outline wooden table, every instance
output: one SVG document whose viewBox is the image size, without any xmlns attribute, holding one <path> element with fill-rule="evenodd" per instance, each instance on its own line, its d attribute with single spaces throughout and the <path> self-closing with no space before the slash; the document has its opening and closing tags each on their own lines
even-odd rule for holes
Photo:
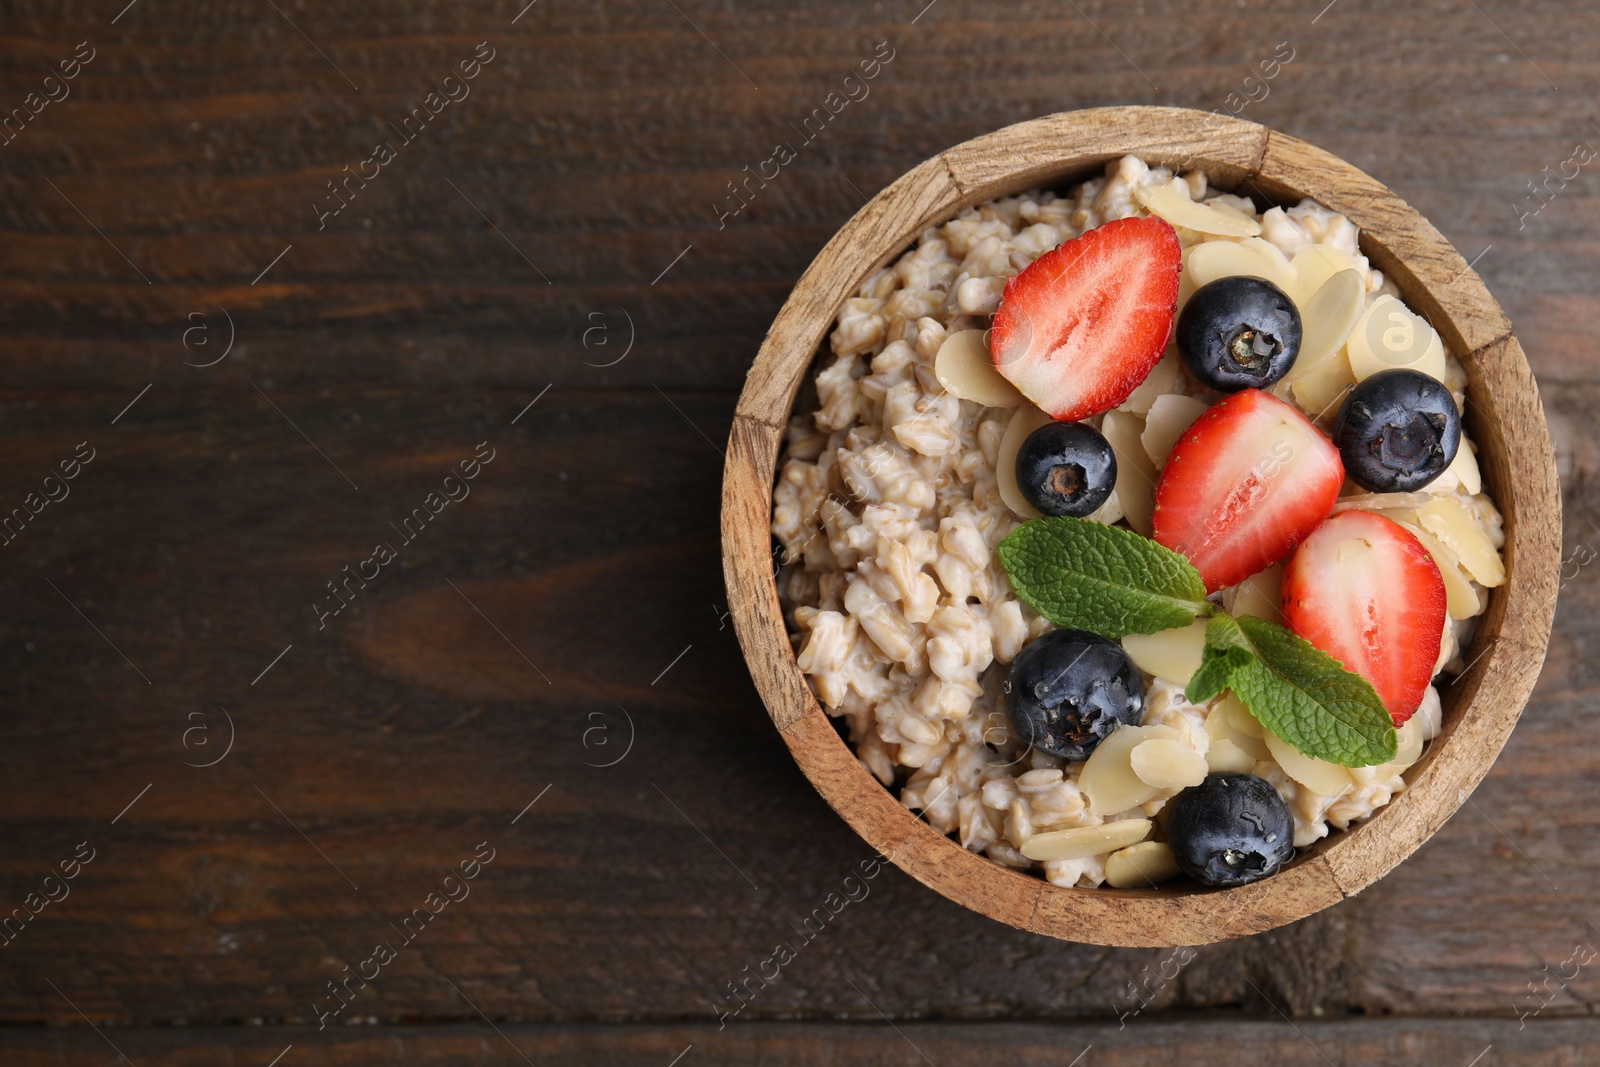
<svg viewBox="0 0 1600 1067">
<path fill-rule="evenodd" d="M 1600 760 L 1596 721 L 1600 522 L 1596 170 L 1562 163 L 1600 140 L 1600 11 L 1557 2 L 1144 3 L 817 2 L 751 5 L 682 0 L 419 3 L 121 0 L 50 6 L 20 0 L 5 11 L 0 106 L 20 109 L 2 135 L 5 510 L 0 661 L 5 683 L 0 910 L 16 909 L 0 960 L 0 1060 L 7 1064 L 889 1064 L 1565 1064 L 1600 1060 L 1600 968 L 1581 965 L 1600 940 Z M 722 442 L 743 373 L 774 311 L 817 248 L 873 191 L 942 146 L 1038 113 L 1123 101 L 1236 110 L 1343 155 L 1409 198 L 1473 261 L 1512 318 L 1539 375 L 1567 489 L 1568 582 L 1541 686 L 1501 760 L 1467 807 L 1409 862 L 1361 896 L 1276 934 L 1200 949 L 1172 981 L 1170 955 L 1050 942 L 974 917 L 890 868 L 740 1012 L 729 993 L 869 852 L 804 783 L 755 698 L 724 611 L 716 528 Z M 727 192 L 884 41 L 894 53 L 877 78 L 735 216 Z M 1295 57 L 1265 84 L 1249 78 L 1282 41 Z"/>
</svg>

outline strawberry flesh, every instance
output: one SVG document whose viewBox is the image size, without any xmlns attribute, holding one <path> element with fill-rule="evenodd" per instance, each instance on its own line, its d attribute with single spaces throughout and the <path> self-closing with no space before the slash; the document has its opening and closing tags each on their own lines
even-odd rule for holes
<svg viewBox="0 0 1600 1067">
<path fill-rule="evenodd" d="M 1397 727 L 1407 721 L 1419 706 L 1432 677 L 1441 642 L 1446 610 L 1446 593 L 1438 567 L 1414 536 L 1391 520 L 1368 512 L 1350 509 L 1327 520 L 1297 548 L 1284 569 L 1281 591 L 1283 617 L 1297 634 L 1371 683 Z"/>
<path fill-rule="evenodd" d="M 1152 535 L 1157 542 L 1185 556 L 1197 568 L 1209 593 L 1237 583 L 1282 558 L 1329 515 L 1344 478 L 1339 451 L 1301 412 L 1261 390 L 1247 389 L 1228 396 L 1201 415 L 1180 437 L 1167 459 L 1156 488 Z"/>
<path fill-rule="evenodd" d="M 1027 397 L 1057 420 L 1079 420 L 1120 405 L 1145 378 L 1160 359 L 1170 335 L 1178 291 L 1181 251 L 1174 228 L 1160 217 L 1130 217 L 1105 223 L 1048 251 L 1007 282 L 991 325 L 991 354 L 997 370 Z"/>
</svg>

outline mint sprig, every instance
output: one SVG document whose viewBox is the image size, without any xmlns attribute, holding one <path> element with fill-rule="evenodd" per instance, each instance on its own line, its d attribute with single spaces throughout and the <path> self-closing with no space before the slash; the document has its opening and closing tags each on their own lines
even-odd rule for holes
<svg viewBox="0 0 1600 1067">
<path fill-rule="evenodd" d="M 1226 614 L 1218 613 L 1207 623 L 1202 661 L 1185 689 L 1185 698 L 1191 703 L 1198 704 L 1210 700 L 1229 687 L 1234 671 L 1249 665 L 1255 657 L 1255 653 L 1243 639 L 1243 633 L 1236 620 Z"/>
<path fill-rule="evenodd" d="M 1218 613 L 1208 624 L 1202 662 L 1185 691 L 1190 701 L 1208 700 L 1224 688 L 1231 689 L 1266 729 L 1307 756 L 1350 767 L 1371 766 L 1389 761 L 1396 754 L 1397 738 L 1391 718 L 1371 684 L 1287 629 L 1253 616 L 1232 617 Z"/>
<path fill-rule="evenodd" d="M 1199 574 L 1186 558 L 1136 533 L 1080 518 L 1050 517 L 1027 521 L 1002 541 L 997 551 L 1018 596 L 1055 625 L 1089 630 L 1114 639 L 1132 633 L 1151 633 L 1189 624 L 1194 618 L 1214 612 Z"/>
<path fill-rule="evenodd" d="M 1001 542 L 997 551 L 1018 596 L 1055 625 L 1088 630 L 1110 638 L 1182 627 L 1201 616 L 1209 616 L 1201 664 L 1186 687 L 1186 699 L 1199 704 L 1230 688 L 1266 729 L 1307 756 L 1351 767 L 1378 765 L 1393 758 L 1398 744 L 1390 715 L 1369 683 L 1288 629 L 1252 616 L 1232 617 L 1219 612 L 1208 600 L 1200 575 L 1184 556 L 1136 533 L 1084 519 L 1051 516 L 1026 522 Z"/>
</svg>

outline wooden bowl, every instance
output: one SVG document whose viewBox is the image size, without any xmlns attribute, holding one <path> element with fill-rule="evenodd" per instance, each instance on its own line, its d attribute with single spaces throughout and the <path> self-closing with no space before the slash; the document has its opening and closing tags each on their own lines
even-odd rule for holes
<svg viewBox="0 0 1600 1067">
<path fill-rule="evenodd" d="M 797 763 L 825 799 L 869 844 L 921 882 L 968 908 L 1021 929 L 1073 941 L 1133 947 L 1194 945 L 1257 933 L 1302 918 L 1360 891 L 1415 850 L 1463 803 L 1496 758 L 1536 681 L 1549 637 L 1560 567 L 1560 500 L 1552 450 L 1534 379 L 1507 318 L 1467 263 L 1424 218 L 1376 180 L 1326 151 L 1252 123 L 1190 109 L 1111 107 L 1060 114 L 1021 123 L 955 146 L 909 171 L 865 205 L 822 249 L 781 309 L 750 370 L 731 430 L 724 473 L 722 520 L 725 574 L 733 618 L 754 681 Z M 1037 187 L 1063 187 L 1099 173 L 1107 162 L 1130 152 L 1152 163 L 1203 168 L 1215 184 L 1269 202 L 1293 202 L 1306 195 L 1349 217 L 1362 230 L 1361 251 L 1398 285 L 1407 304 L 1430 320 L 1466 367 L 1469 381 L 1465 420 L 1489 491 L 1504 515 L 1506 583 L 1494 591 L 1465 659 L 1471 666 L 1444 693 L 1443 731 L 1405 776 L 1410 788 L 1363 823 L 1323 839 L 1274 876 L 1244 887 L 1216 891 L 1180 883 L 1139 890 L 1061 888 L 968 851 L 909 811 L 859 763 L 815 698 L 796 663 L 776 594 L 770 531 L 775 465 L 795 397 L 842 305 L 871 272 L 905 251 L 921 231 L 976 203 Z"/>
</svg>

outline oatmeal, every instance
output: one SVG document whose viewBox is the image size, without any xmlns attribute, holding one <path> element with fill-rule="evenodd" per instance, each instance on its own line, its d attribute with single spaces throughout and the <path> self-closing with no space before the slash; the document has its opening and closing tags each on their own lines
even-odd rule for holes
<svg viewBox="0 0 1600 1067">
<path fill-rule="evenodd" d="M 1264 729 L 1231 692 L 1191 703 L 1184 690 L 1201 657 L 1204 622 L 1120 639 L 1144 686 L 1137 720 L 1120 727 L 1084 761 L 1050 754 L 1020 738 L 1005 705 L 1007 671 L 1025 647 L 1056 627 L 1019 597 L 996 551 L 1002 539 L 1039 514 L 1017 482 L 1017 453 L 1034 431 L 1054 421 L 993 369 L 987 336 L 1010 278 L 1053 249 L 1111 221 L 1156 215 L 1171 224 L 1182 253 L 1178 308 L 1208 282 L 1237 276 L 1266 279 L 1294 300 L 1303 329 L 1294 366 L 1267 391 L 1328 433 L 1346 393 L 1379 370 L 1407 367 L 1440 382 L 1460 410 L 1466 374 L 1431 326 L 1404 306 L 1393 283 L 1368 263 L 1350 220 L 1311 201 L 1260 211 L 1250 199 L 1212 189 L 1202 171 L 1178 174 L 1126 156 L 1064 197 L 1042 190 L 992 201 L 922 233 L 913 248 L 866 280 L 842 308 L 813 381 L 815 394 L 790 421 L 774 498 L 772 532 L 785 552 L 777 583 L 802 669 L 827 712 L 843 721 L 860 762 L 911 809 L 974 852 L 1065 886 L 1144 885 L 1177 873 L 1164 843 L 1148 839 L 1176 796 L 1211 771 L 1254 775 L 1275 787 L 1292 817 L 1292 844 L 1300 848 L 1370 815 L 1407 787 L 1402 774 L 1440 730 L 1439 694 L 1431 685 L 1396 733 L 1395 757 L 1378 766 L 1348 767 L 1305 756 Z M 1503 582 L 1501 516 L 1483 489 L 1472 444 L 1463 432 L 1453 462 L 1418 491 L 1373 492 L 1344 481 L 1331 511 L 1381 516 L 1408 532 L 1438 567 L 1447 606 L 1433 676 L 1457 672 L 1490 588 Z M 1180 440 L 1223 396 L 1201 382 L 1170 345 L 1139 385 L 1114 407 L 1081 419 L 1116 450 L 1115 484 L 1088 518 L 1151 537 L 1156 487 Z M 1283 561 L 1213 591 L 1219 609 L 1279 622 Z"/>
</svg>

